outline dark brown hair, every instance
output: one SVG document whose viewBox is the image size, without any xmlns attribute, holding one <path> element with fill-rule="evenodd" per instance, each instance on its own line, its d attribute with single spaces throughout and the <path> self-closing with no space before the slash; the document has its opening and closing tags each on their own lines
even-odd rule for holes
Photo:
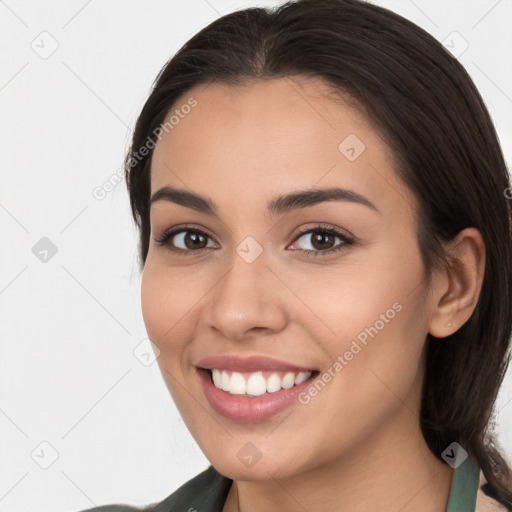
<svg viewBox="0 0 512 512">
<path fill-rule="evenodd" d="M 142 270 L 146 260 L 150 235 L 149 215 L 151 150 L 142 159 L 137 150 L 155 139 L 154 134 L 178 99 L 192 87 L 200 84 L 219 83 L 235 86 L 260 80 L 297 76 L 318 77 L 344 97 L 352 98 L 391 148 L 397 163 L 397 172 L 417 198 L 417 236 L 427 278 L 435 268 L 449 263 L 441 243 L 453 239 L 462 229 L 472 226 L 481 232 L 486 248 L 486 266 L 482 289 L 476 308 L 469 320 L 451 336 L 441 341 L 427 334 L 427 356 L 421 415 L 422 432 L 431 451 L 438 457 L 455 440 L 477 460 L 488 482 L 484 491 L 509 507 L 512 503 L 511 472 L 505 460 L 499 453 L 490 427 L 497 395 L 510 359 L 509 344 L 512 328 L 512 221 L 510 201 L 505 197 L 510 181 L 495 129 L 480 94 L 464 68 L 435 38 L 408 20 L 388 10 L 360 0 L 297 0 L 272 9 L 250 8 L 220 17 L 191 38 L 162 69 L 138 118 L 125 164 L 132 214 L 140 231 L 139 262 Z"/>
</svg>

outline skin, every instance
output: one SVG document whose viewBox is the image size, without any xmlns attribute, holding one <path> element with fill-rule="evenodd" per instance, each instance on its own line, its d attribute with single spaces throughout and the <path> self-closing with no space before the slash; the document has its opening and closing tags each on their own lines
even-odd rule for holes
<svg viewBox="0 0 512 512">
<path fill-rule="evenodd" d="M 430 289 L 426 280 L 415 233 L 414 198 L 395 173 L 392 153 L 366 119 L 348 104 L 329 98 L 324 84 L 316 78 L 288 77 L 244 86 L 200 85 L 186 92 L 175 108 L 194 96 L 199 104 L 156 144 L 151 171 L 151 193 L 167 184 L 206 196 L 218 205 L 218 216 L 210 216 L 164 200 L 151 205 L 151 239 L 141 284 L 143 316 L 149 337 L 161 352 L 157 360 L 168 389 L 193 437 L 216 470 L 234 480 L 223 512 L 244 511 L 291 511 L 445 511 L 454 470 L 432 454 L 421 435 L 419 417 L 426 333 L 442 338 L 456 331 L 472 315 L 480 293 L 486 252 L 479 231 L 467 227 L 447 248 L 461 263 L 433 274 Z M 366 327 L 372 326 L 396 302 L 403 307 L 306 406 L 299 403 L 266 420 L 249 424 L 230 420 L 216 413 L 205 397 L 194 365 L 203 357 L 222 354 L 265 355 L 325 372 Z M 347 188 L 367 197 L 379 212 L 358 203 L 330 201 L 272 218 L 266 211 L 266 202 L 278 195 L 304 189 L 332 186 Z M 154 242 L 167 229 L 189 223 L 209 234 L 207 250 L 178 254 Z M 311 234 L 298 235 L 298 228 L 315 228 L 329 223 L 357 239 L 354 244 L 328 255 L 306 256 L 306 250 L 322 252 L 312 244 Z M 367 147 L 356 160 L 350 162 L 337 146 L 350 134 L 355 134 Z M 236 253 L 236 247 L 249 235 L 262 247 L 263 253 L 250 265 Z M 260 451 L 261 459 L 250 468 L 241 462 L 236 453 L 249 441 Z M 344 243 L 336 237 L 325 249 Z"/>
</svg>

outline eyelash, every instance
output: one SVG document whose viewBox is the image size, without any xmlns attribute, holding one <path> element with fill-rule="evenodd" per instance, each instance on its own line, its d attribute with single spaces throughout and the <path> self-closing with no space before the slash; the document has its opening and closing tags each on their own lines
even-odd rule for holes
<svg viewBox="0 0 512 512">
<path fill-rule="evenodd" d="M 317 232 L 325 233 L 336 236 L 341 239 L 342 243 L 330 249 L 324 251 L 318 250 L 314 250 L 297 249 L 304 252 L 307 257 L 311 256 L 326 255 L 331 254 L 350 246 L 355 243 L 354 239 L 341 232 L 338 228 L 332 225 L 326 225 L 312 228 L 307 228 L 300 231 L 294 239 L 294 242 L 306 234 Z M 198 229 L 193 226 L 186 225 L 178 228 L 166 231 L 160 238 L 155 240 L 158 245 L 162 246 L 166 246 L 168 250 L 177 253 L 199 253 L 210 248 L 203 248 L 195 250 L 187 250 L 171 246 L 170 241 L 176 235 L 183 232 L 193 232 L 209 238 L 211 238 L 207 233 L 202 230 Z"/>
</svg>

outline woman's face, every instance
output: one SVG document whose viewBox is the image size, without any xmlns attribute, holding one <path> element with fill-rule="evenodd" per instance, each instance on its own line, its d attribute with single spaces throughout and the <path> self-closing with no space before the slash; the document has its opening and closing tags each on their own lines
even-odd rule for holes
<svg viewBox="0 0 512 512">
<path fill-rule="evenodd" d="M 423 350 L 434 300 L 428 293 L 416 237 L 413 196 L 395 174 L 391 152 L 365 119 L 347 105 L 327 99 L 322 82 L 283 78 L 241 87 L 212 84 L 191 89 L 172 108 L 172 129 L 164 130 L 154 152 L 151 170 L 151 195 L 165 186 L 201 196 L 211 202 L 212 214 L 198 200 L 186 206 L 163 196 L 150 205 L 151 237 L 142 280 L 142 310 L 149 338 L 160 350 L 158 361 L 165 381 L 185 423 L 210 462 L 223 474 L 241 480 L 262 480 L 289 476 L 340 460 L 359 457 L 372 446 L 373 453 L 399 446 L 405 432 L 417 432 L 423 370 Z M 261 357 L 278 359 L 277 367 L 263 366 L 242 367 L 237 360 L 223 379 L 233 385 L 233 394 L 213 387 L 203 359 L 216 356 Z M 299 386 L 284 390 L 295 381 L 277 379 L 292 371 L 286 365 L 317 372 Z M 302 199 L 274 201 L 279 197 L 335 188 L 351 192 Z M 234 380 L 244 385 L 249 378 L 253 395 L 276 384 L 282 389 L 254 397 L 245 396 Z M 155 242 L 173 227 L 178 232 L 162 246 Z M 250 372 L 231 379 L 237 369 Z M 222 370 L 225 360 L 209 365 Z"/>
</svg>

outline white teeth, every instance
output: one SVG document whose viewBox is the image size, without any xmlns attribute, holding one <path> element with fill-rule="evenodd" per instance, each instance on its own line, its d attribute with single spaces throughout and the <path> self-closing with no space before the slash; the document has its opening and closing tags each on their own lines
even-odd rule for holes
<svg viewBox="0 0 512 512">
<path fill-rule="evenodd" d="M 266 381 L 264 377 L 259 373 L 253 373 L 249 378 L 247 382 L 247 394 L 255 396 L 263 395 L 266 391 Z"/>
<path fill-rule="evenodd" d="M 238 372 L 234 372 L 230 375 L 227 371 L 212 369 L 212 376 L 213 382 L 216 387 L 232 394 L 258 396 L 268 393 L 278 392 L 281 389 L 288 389 L 305 381 L 311 376 L 312 372 L 300 372 L 296 374 L 292 372 L 288 372 L 281 378 L 278 373 L 272 373 L 266 380 L 261 371 L 249 373 L 247 381 L 243 374 Z"/>
<path fill-rule="evenodd" d="M 309 378 L 311 374 L 311 372 L 300 372 L 295 378 L 295 385 L 297 385 L 303 382 Z"/>
<path fill-rule="evenodd" d="M 222 376 L 220 371 L 216 369 L 212 370 L 212 377 L 214 385 L 218 388 L 223 388 L 222 383 Z"/>
<path fill-rule="evenodd" d="M 283 378 L 281 382 L 281 387 L 285 388 L 283 389 L 288 389 L 294 386 L 295 381 L 295 377 L 294 373 L 290 372 L 288 372 Z"/>
<path fill-rule="evenodd" d="M 230 387 L 229 392 L 232 394 L 246 394 L 246 382 L 242 374 L 235 372 L 233 372 L 231 376 L 230 383 Z"/>
<path fill-rule="evenodd" d="M 225 391 L 229 391 L 230 387 L 230 377 L 228 373 L 226 372 L 222 372 L 221 375 L 221 389 Z"/>
<path fill-rule="evenodd" d="M 275 392 L 280 390 L 281 388 L 281 381 L 280 377 L 276 374 L 274 372 L 267 380 L 267 384 L 266 388 L 269 393 Z"/>
</svg>

